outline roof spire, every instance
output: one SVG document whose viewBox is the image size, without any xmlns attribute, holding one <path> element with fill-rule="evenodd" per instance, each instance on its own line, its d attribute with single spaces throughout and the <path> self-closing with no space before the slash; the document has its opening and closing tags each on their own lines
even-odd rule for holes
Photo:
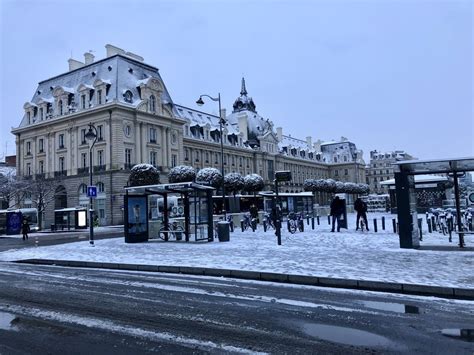
<svg viewBox="0 0 474 355">
<path fill-rule="evenodd" d="M 242 77 L 242 81 L 241 90 L 240 94 L 243 95 L 247 95 L 247 89 L 246 91 L 245 81 L 244 77 Z"/>
</svg>

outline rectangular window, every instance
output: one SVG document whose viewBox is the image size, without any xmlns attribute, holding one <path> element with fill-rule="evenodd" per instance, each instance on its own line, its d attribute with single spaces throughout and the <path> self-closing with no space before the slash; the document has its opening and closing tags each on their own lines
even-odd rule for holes
<svg viewBox="0 0 474 355">
<path fill-rule="evenodd" d="M 64 134 L 60 134 L 58 137 L 58 143 L 59 149 L 63 149 L 64 147 Z"/>
<path fill-rule="evenodd" d="M 347 177 L 348 173 L 348 169 L 345 169 L 344 171 L 344 175 L 346 175 Z"/>
<path fill-rule="evenodd" d="M 339 173 L 338 170 L 335 170 L 335 176 L 338 176 Z"/>
<path fill-rule="evenodd" d="M 186 147 L 184 152 L 185 154 L 184 158 L 186 161 L 189 160 L 189 151 Z"/>
<path fill-rule="evenodd" d="M 86 168 L 87 166 L 87 153 L 81 153 L 81 166 L 82 168 Z"/>
<path fill-rule="evenodd" d="M 155 143 L 157 142 L 156 138 L 157 132 L 155 128 L 150 128 L 149 131 L 149 138 L 150 143 Z"/>
<path fill-rule="evenodd" d="M 86 129 L 81 129 L 81 144 L 86 144 L 86 139 L 85 137 L 86 133 Z"/>
<path fill-rule="evenodd" d="M 102 90 L 98 90 L 97 94 L 97 98 L 99 106 L 101 103 L 102 105 Z"/>
<path fill-rule="evenodd" d="M 81 95 L 81 108 L 84 109 L 86 108 L 86 95 Z"/>
<path fill-rule="evenodd" d="M 206 161 L 204 162 L 208 163 L 209 161 L 209 152 L 206 152 L 206 156 L 205 154 L 206 158 Z"/>
<path fill-rule="evenodd" d="M 44 163 L 41 159 L 41 161 L 39 161 L 39 173 L 42 174 L 44 173 Z"/>
<path fill-rule="evenodd" d="M 31 174 L 31 163 L 27 163 L 26 168 L 26 172 L 29 177 Z"/>
<path fill-rule="evenodd" d="M 130 165 L 131 165 L 131 158 L 132 150 L 130 149 L 125 149 L 125 164 Z"/>
<path fill-rule="evenodd" d="M 97 137 L 98 141 L 103 141 L 103 125 L 98 125 L 97 128 Z"/>
<path fill-rule="evenodd" d="M 171 161 L 171 167 L 173 167 L 177 166 L 177 156 L 176 154 L 172 154 Z"/>
<path fill-rule="evenodd" d="M 150 153 L 150 164 L 154 166 L 156 166 L 156 156 L 157 156 L 156 152 L 152 151 Z"/>
<path fill-rule="evenodd" d="M 65 162 L 64 157 L 60 157 L 59 160 L 59 171 L 64 171 L 65 169 Z"/>
<path fill-rule="evenodd" d="M 39 153 L 45 152 L 44 151 L 44 139 L 40 138 L 42 139 L 39 139 Z"/>
<path fill-rule="evenodd" d="M 104 164 L 104 151 L 102 150 L 98 150 L 97 153 L 97 161 L 99 166 L 103 166 Z"/>
<path fill-rule="evenodd" d="M 26 154 L 29 155 L 31 154 L 31 142 L 26 142 Z"/>
</svg>

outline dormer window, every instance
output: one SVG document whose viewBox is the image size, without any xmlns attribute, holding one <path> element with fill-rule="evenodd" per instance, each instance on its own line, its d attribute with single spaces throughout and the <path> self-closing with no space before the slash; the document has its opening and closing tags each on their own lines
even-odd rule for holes
<svg viewBox="0 0 474 355">
<path fill-rule="evenodd" d="M 85 109 L 86 107 L 86 95 L 81 95 L 81 109 Z"/>
<path fill-rule="evenodd" d="M 149 108 L 150 112 L 156 112 L 156 99 L 154 95 L 151 95 L 149 99 Z"/>
<path fill-rule="evenodd" d="M 58 105 L 58 110 L 60 115 L 63 115 L 63 104 L 62 100 L 59 100 Z"/>
<path fill-rule="evenodd" d="M 30 124 L 31 124 L 31 112 L 29 111 L 25 114 L 27 114 L 27 123 Z"/>
<path fill-rule="evenodd" d="M 40 121 L 42 121 L 44 116 L 44 110 L 42 106 L 40 109 L 40 118 L 39 116 Z"/>
<path fill-rule="evenodd" d="M 98 90 L 97 93 L 97 101 L 98 105 L 101 105 L 102 103 L 102 90 Z"/>
<path fill-rule="evenodd" d="M 132 103 L 133 97 L 133 95 L 131 91 L 129 90 L 127 90 L 124 94 L 123 96 L 125 101 L 129 103 Z"/>
</svg>

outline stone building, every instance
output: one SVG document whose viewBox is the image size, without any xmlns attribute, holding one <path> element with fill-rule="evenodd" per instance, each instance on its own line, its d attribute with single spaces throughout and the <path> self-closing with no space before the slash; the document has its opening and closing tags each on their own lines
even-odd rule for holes
<svg viewBox="0 0 474 355">
<path fill-rule="evenodd" d="M 90 142 L 85 138 L 91 122 L 96 128 L 98 138 L 92 150 L 93 182 L 99 189 L 94 208 L 99 217 L 100 224 L 123 224 L 123 188 L 127 183 L 131 167 L 138 163 L 149 163 L 160 169 L 162 182 L 166 182 L 169 169 L 180 164 L 190 165 L 196 168 L 213 167 L 220 169 L 221 159 L 219 117 L 174 103 L 156 67 L 146 64 L 142 57 L 111 45 L 106 45 L 107 57 L 97 61 L 91 53 L 84 53 L 84 63 L 70 58 L 68 72 L 40 82 L 31 100 L 24 104 L 25 113 L 19 126 L 11 132 L 16 135 L 17 174 L 28 179 L 49 181 L 56 197 L 46 206 L 45 225 L 53 222 L 54 210 L 65 207 L 88 206 L 86 192 L 89 181 L 89 162 Z M 313 142 L 311 137 L 301 140 L 283 134 L 283 128 L 274 129 L 273 122 L 258 115 L 253 99 L 248 95 L 243 78 L 240 95 L 235 101 L 232 112 L 227 115 L 224 108 L 220 113 L 225 122 L 223 126 L 224 166 L 225 173 L 236 172 L 243 174 L 257 173 L 264 178 L 267 190 L 273 187 L 274 171 L 291 169 L 294 179 L 283 187 L 288 192 L 301 192 L 306 178 L 334 178 L 338 180 L 361 182 L 365 181 L 365 163 L 355 145 L 343 137 L 340 142 Z M 33 199 L 26 199 L 20 203 L 25 206 L 33 206 Z"/>
<path fill-rule="evenodd" d="M 395 151 L 382 153 L 375 150 L 370 152 L 370 163 L 366 168 L 366 182 L 370 187 L 371 193 L 384 194 L 389 194 L 389 186 L 385 184 L 380 184 L 381 182 L 395 178 L 394 177 L 394 168 L 393 164 L 399 161 L 417 159 L 403 151 Z"/>
</svg>

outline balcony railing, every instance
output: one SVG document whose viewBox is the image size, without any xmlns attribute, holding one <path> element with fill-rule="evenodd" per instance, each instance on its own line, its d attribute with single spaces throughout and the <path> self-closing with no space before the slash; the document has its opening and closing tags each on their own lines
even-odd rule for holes
<svg viewBox="0 0 474 355">
<path fill-rule="evenodd" d="M 104 171 L 106 170 L 106 166 L 104 165 L 97 165 L 99 166 L 94 166 L 93 171 L 96 172 Z"/>
<path fill-rule="evenodd" d="M 65 170 L 61 171 L 55 171 L 54 174 L 55 177 L 67 176 L 67 171 Z"/>
</svg>

